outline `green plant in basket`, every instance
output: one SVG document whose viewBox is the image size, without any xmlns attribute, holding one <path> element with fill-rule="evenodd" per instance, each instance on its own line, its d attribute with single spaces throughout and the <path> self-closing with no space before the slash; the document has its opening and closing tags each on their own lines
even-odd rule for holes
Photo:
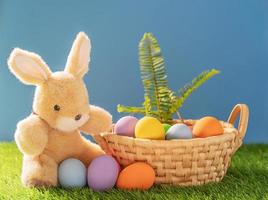
<svg viewBox="0 0 268 200">
<path fill-rule="evenodd" d="M 169 123 L 172 121 L 172 117 L 174 113 L 178 113 L 180 117 L 180 115 L 178 111 L 182 106 L 185 101 L 195 89 L 196 89 L 209 79 L 215 75 L 219 73 L 219 71 L 214 69 L 208 70 L 203 72 L 186 85 L 176 93 L 169 88 L 167 78 L 164 61 L 160 47 L 156 39 L 152 33 L 145 33 L 139 44 L 139 58 L 141 77 L 144 89 L 144 101 L 141 107 L 124 106 L 119 104 L 117 107 L 118 112 L 135 113 L 143 114 L 143 115 L 155 117 L 163 123 Z"/>
</svg>

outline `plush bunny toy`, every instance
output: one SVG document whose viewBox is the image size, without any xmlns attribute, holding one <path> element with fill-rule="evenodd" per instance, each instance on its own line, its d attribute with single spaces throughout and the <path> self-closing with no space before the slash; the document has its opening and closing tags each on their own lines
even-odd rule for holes
<svg viewBox="0 0 268 200">
<path fill-rule="evenodd" d="M 22 182 L 26 187 L 43 186 L 57 186 L 57 171 L 58 165 L 61 161 L 71 157 L 80 159 L 87 167 L 92 159 L 104 153 L 99 146 L 90 142 L 80 135 L 80 130 L 89 134 L 97 134 L 104 131 L 108 131 L 111 127 L 112 121 L 111 115 L 103 109 L 89 104 L 87 89 L 83 81 L 83 77 L 87 72 L 90 59 L 91 44 L 89 39 L 85 33 L 81 32 L 77 36 L 69 54 L 66 66 L 64 71 L 52 73 L 41 57 L 36 54 L 16 48 L 12 52 L 8 61 L 8 64 L 11 71 L 19 80 L 28 85 L 33 85 L 37 86 L 35 93 L 33 105 L 33 113 L 25 119 L 19 122 L 15 134 L 15 138 L 18 148 L 23 154 Z"/>
</svg>

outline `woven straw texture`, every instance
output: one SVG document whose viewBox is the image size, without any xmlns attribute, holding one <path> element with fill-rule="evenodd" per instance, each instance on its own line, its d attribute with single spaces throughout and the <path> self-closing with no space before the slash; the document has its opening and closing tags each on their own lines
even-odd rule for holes
<svg viewBox="0 0 268 200">
<path fill-rule="evenodd" d="M 132 163 L 139 161 L 145 162 L 151 165 L 154 169 L 156 173 L 156 184 L 167 184 L 187 186 L 192 185 L 198 185 L 207 183 L 220 181 L 226 173 L 231 161 L 231 157 L 236 150 L 241 146 L 243 138 L 245 134 L 247 126 L 249 112 L 247 106 L 243 104 L 239 104 L 234 107 L 227 122 L 221 122 L 224 128 L 224 134 L 219 136 L 214 136 L 206 138 L 199 138 L 179 140 L 154 140 L 134 138 L 116 135 L 112 132 L 93 136 L 98 144 L 102 147 L 105 152 L 114 156 L 122 166 L 126 166 Z M 240 113 L 240 119 L 238 127 L 238 131 L 233 125 L 236 119 Z M 192 125 L 195 123 L 195 120 L 185 120 L 185 123 Z"/>
</svg>

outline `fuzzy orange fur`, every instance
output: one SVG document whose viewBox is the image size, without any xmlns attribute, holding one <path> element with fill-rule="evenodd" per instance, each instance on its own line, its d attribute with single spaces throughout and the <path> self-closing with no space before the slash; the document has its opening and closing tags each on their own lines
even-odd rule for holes
<svg viewBox="0 0 268 200">
<path fill-rule="evenodd" d="M 33 107 L 34 113 L 18 123 L 15 135 L 15 140 L 19 149 L 23 154 L 22 182 L 26 187 L 45 186 L 57 186 L 57 169 L 60 162 L 71 157 L 79 159 L 87 166 L 97 156 L 104 154 L 103 150 L 97 145 L 87 140 L 80 134 L 80 130 L 89 134 L 98 134 L 111 128 L 112 118 L 110 114 L 102 108 L 95 106 L 89 104 L 88 93 L 86 87 L 82 78 L 88 70 L 89 55 L 91 48 L 90 41 L 85 33 L 80 32 L 77 36 L 74 42 L 64 71 L 52 73 L 41 57 L 33 53 L 16 48 L 12 52 L 8 61 L 9 68 L 14 75 L 25 84 L 29 84 L 37 86 L 34 98 Z M 55 105 L 59 106 L 59 110 L 54 109 Z"/>
</svg>

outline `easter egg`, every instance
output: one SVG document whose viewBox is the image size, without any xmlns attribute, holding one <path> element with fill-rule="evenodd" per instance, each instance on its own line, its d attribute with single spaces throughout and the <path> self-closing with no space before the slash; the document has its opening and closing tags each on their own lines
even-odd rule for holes
<svg viewBox="0 0 268 200">
<path fill-rule="evenodd" d="M 153 139 L 160 140 L 165 138 L 165 135 L 163 126 L 160 121 L 159 122 L 156 118 L 150 117 L 144 117 L 138 121 L 135 128 L 135 136 L 138 138 Z"/>
<path fill-rule="evenodd" d="M 195 137 L 202 137 L 202 138 L 206 137 L 219 135 L 223 134 L 224 130 L 220 122 L 214 117 L 208 116 L 202 118 L 196 122 L 193 128 L 193 133 Z"/>
<path fill-rule="evenodd" d="M 119 175 L 116 185 L 118 188 L 123 189 L 149 189 L 154 184 L 155 178 L 155 173 L 153 169 L 150 165 L 141 162 L 137 162 L 137 163 L 132 164 L 123 169 Z"/>
<path fill-rule="evenodd" d="M 167 132 L 166 134 L 166 138 L 167 140 L 176 139 L 191 139 L 193 136 L 191 129 L 186 125 L 181 123 L 180 124 L 176 124 L 170 127 Z"/>
<path fill-rule="evenodd" d="M 162 123 L 164 130 L 164 132 L 167 133 L 168 129 L 172 126 L 169 124 L 164 123 L 163 125 Z"/>
<path fill-rule="evenodd" d="M 68 158 L 70 159 L 67 159 L 62 162 L 61 163 L 58 168 L 58 179 L 61 186 L 66 187 L 82 187 L 86 185 L 86 168 L 82 162 L 80 160 L 72 158 Z"/>
<path fill-rule="evenodd" d="M 90 164 L 88 168 L 88 172 L 87 176 L 88 180 L 88 186 L 94 190 L 99 191 L 104 191 L 110 189 L 115 185 L 120 169 L 120 167 L 118 163 L 112 156 L 107 155 L 103 155 L 94 159 Z"/>
<path fill-rule="evenodd" d="M 137 124 L 138 120 L 136 117 L 130 116 L 127 116 L 120 118 L 117 122 L 114 127 L 114 132 L 119 135 L 134 137 L 136 122 Z"/>
</svg>

